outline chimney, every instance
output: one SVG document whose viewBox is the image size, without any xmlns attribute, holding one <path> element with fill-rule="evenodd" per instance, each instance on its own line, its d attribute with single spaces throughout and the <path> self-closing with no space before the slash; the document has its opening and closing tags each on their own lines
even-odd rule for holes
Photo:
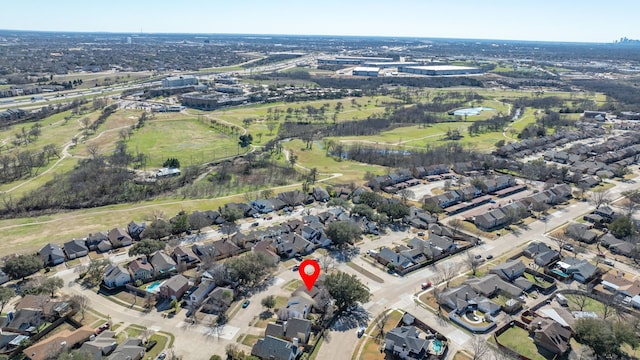
<svg viewBox="0 0 640 360">
<path fill-rule="evenodd" d="M 299 338 L 295 337 L 292 339 L 293 345 L 293 346 L 297 348 L 299 345 Z"/>
<path fill-rule="evenodd" d="M 542 323 L 540 320 L 537 324 L 537 329 L 540 330 L 542 329 Z"/>
</svg>

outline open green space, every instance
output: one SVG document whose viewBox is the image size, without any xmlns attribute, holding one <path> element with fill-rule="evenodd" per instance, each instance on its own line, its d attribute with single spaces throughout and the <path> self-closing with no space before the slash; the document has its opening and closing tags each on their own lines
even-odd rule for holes
<svg viewBox="0 0 640 360">
<path fill-rule="evenodd" d="M 219 133 L 196 118 L 177 115 L 175 119 L 163 119 L 148 121 L 143 128 L 136 131 L 127 142 L 130 149 L 136 149 L 140 152 L 148 155 L 149 159 L 147 165 L 151 167 L 161 167 L 163 162 L 168 158 L 177 158 L 182 166 L 186 166 L 208 162 L 217 159 L 235 155 L 247 150 L 237 147 L 237 137 Z"/>
<path fill-rule="evenodd" d="M 166 336 L 155 333 L 149 337 L 149 342 L 153 341 L 157 341 L 156 345 L 148 352 L 145 352 L 144 359 L 156 359 L 159 354 L 167 347 L 168 338 Z"/>
<path fill-rule="evenodd" d="M 530 338 L 527 331 L 517 326 L 513 326 L 499 336 L 498 339 L 501 344 L 526 357 L 532 360 L 545 360 L 546 358 L 538 352 L 538 349 L 534 343 L 532 338 Z"/>
</svg>

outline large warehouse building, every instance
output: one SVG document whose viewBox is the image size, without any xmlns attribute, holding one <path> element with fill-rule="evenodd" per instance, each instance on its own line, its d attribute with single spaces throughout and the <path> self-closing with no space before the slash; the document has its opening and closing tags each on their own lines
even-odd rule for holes
<svg viewBox="0 0 640 360">
<path fill-rule="evenodd" d="M 333 58 L 319 58 L 317 61 L 318 65 L 360 65 L 364 64 L 368 62 L 392 62 L 394 58 L 372 57 L 358 57 L 342 56 L 338 56 Z"/>
<path fill-rule="evenodd" d="M 482 70 L 478 68 L 461 66 L 443 65 L 436 65 L 432 66 L 398 66 L 398 72 L 422 75 L 436 76 L 449 75 L 456 75 L 477 74 L 482 73 Z"/>
<path fill-rule="evenodd" d="M 357 67 L 352 70 L 352 75 L 355 76 L 360 76 L 377 77 L 379 73 L 380 69 L 381 68 L 375 67 Z"/>
</svg>

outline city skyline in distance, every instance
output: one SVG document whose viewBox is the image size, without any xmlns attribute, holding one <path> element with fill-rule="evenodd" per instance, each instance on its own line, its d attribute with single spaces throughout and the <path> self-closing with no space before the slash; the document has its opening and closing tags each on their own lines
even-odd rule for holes
<svg viewBox="0 0 640 360">
<path fill-rule="evenodd" d="M 321 3 L 303 3 L 285 0 L 260 1 L 248 0 L 221 3 L 186 0 L 179 3 L 164 1 L 143 1 L 129 2 L 114 0 L 106 4 L 92 5 L 76 0 L 57 2 L 37 0 L 25 0 L 3 4 L 4 13 L 14 15 L 5 17 L 0 27 L 7 30 L 75 32 L 148 33 L 231 34 L 358 36 L 507 40 L 610 43 L 621 38 L 640 39 L 640 28 L 634 26 L 640 3 L 617 0 L 608 1 L 605 8 L 602 2 L 591 0 L 579 1 L 552 1 L 548 0 L 516 2 L 498 0 L 479 4 L 475 0 L 461 0 L 452 3 L 429 1 L 402 0 L 392 3 L 379 0 L 342 2 L 335 0 L 327 0 Z"/>
</svg>

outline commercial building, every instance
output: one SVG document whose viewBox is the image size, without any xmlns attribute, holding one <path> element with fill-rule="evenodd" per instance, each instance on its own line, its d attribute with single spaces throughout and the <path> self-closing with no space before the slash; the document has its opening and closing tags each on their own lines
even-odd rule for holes
<svg viewBox="0 0 640 360">
<path fill-rule="evenodd" d="M 413 74 L 433 76 L 455 75 L 477 74 L 482 73 L 482 70 L 478 68 L 461 66 L 443 65 L 435 65 L 431 66 L 398 66 L 398 72 L 408 73 Z"/>
<path fill-rule="evenodd" d="M 381 68 L 375 67 L 357 67 L 353 69 L 352 74 L 354 76 L 360 76 L 377 77 L 379 73 L 380 69 Z"/>
<path fill-rule="evenodd" d="M 180 87 L 194 85 L 198 85 L 198 80 L 195 76 L 191 75 L 185 75 L 179 76 L 168 77 L 162 80 L 162 87 L 165 88 Z"/>
<path fill-rule="evenodd" d="M 374 57 L 360 57 L 342 56 L 338 56 L 333 58 L 319 58 L 317 61 L 319 65 L 360 65 L 364 64 L 368 62 L 392 62 L 394 58 Z"/>
</svg>

